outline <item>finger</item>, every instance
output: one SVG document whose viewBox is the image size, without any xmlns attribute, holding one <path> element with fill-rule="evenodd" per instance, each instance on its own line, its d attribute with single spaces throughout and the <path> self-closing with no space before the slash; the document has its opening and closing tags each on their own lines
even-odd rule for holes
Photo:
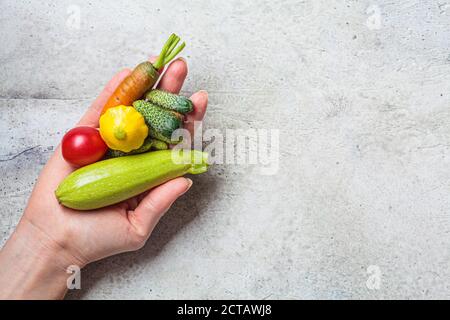
<svg viewBox="0 0 450 320">
<path fill-rule="evenodd" d="M 186 116 L 184 128 L 189 130 L 192 138 L 194 134 L 194 127 L 195 121 L 202 121 L 205 115 L 208 103 L 208 94 L 206 90 L 201 90 L 192 95 L 190 99 L 193 103 L 194 107 L 193 111 Z"/>
<path fill-rule="evenodd" d="M 114 92 L 121 82 L 131 73 L 131 69 L 125 69 L 115 75 L 108 83 L 98 97 L 93 103 L 81 119 L 77 125 L 82 125 L 96 127 L 98 126 L 98 121 L 102 110 L 107 101 Z"/>
<path fill-rule="evenodd" d="M 139 194 L 139 195 L 126 200 L 122 203 L 124 208 L 128 211 L 131 210 L 135 210 L 138 206 L 141 201 L 148 195 L 149 191 L 146 191 L 146 192 Z"/>
<path fill-rule="evenodd" d="M 173 203 L 176 199 L 188 191 L 192 184 L 192 180 L 183 177 L 179 177 L 163 184 L 151 190 L 134 211 L 129 211 L 128 218 L 138 234 L 147 236 L 148 237 L 160 219 Z"/>
<path fill-rule="evenodd" d="M 187 65 L 186 61 L 182 58 L 178 58 L 178 59 L 174 61 L 168 66 L 159 83 L 158 86 L 159 89 L 173 93 L 179 93 L 186 78 L 188 71 Z"/>
</svg>

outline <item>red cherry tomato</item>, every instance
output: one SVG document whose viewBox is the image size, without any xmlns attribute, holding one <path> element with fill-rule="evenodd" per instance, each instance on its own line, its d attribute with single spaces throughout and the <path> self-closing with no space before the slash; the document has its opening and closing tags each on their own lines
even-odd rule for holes
<svg viewBox="0 0 450 320">
<path fill-rule="evenodd" d="M 97 161 L 103 157 L 108 148 L 104 141 L 102 139 L 97 129 L 90 127 L 82 126 L 80 127 L 76 127 L 68 131 L 64 136 L 62 140 L 62 154 L 65 160 L 70 163 L 77 166 L 83 166 Z"/>
</svg>

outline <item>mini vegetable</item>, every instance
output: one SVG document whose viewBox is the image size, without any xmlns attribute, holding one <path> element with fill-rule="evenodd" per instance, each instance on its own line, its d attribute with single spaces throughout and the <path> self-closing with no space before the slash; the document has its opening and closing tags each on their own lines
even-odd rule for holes
<svg viewBox="0 0 450 320">
<path fill-rule="evenodd" d="M 142 146 L 148 134 L 148 128 L 142 115 L 132 107 L 120 105 L 109 109 L 101 116 L 99 121 L 100 127 L 100 132 L 101 136 L 108 146 L 110 148 L 114 150 L 119 150 L 125 152 L 129 152 Z"/>
<path fill-rule="evenodd" d="M 152 103 L 160 106 L 167 109 L 173 110 L 180 113 L 185 114 L 191 112 L 193 109 L 193 105 L 192 101 L 188 98 L 183 96 L 160 90 L 155 89 L 148 92 L 145 96 L 146 100 Z"/>
<path fill-rule="evenodd" d="M 112 158 L 113 157 L 118 157 L 130 155 L 143 153 L 152 150 L 150 149 L 157 150 L 164 150 L 168 149 L 168 145 L 164 142 L 150 137 L 147 137 L 144 142 L 142 146 L 137 149 L 133 150 L 129 152 L 124 152 L 122 151 L 109 149 L 107 153 L 107 156 Z"/>
<path fill-rule="evenodd" d="M 147 61 L 138 65 L 129 76 L 124 79 L 114 92 L 105 105 L 102 112 L 103 113 L 108 109 L 120 105 L 131 105 L 136 100 L 140 99 L 144 94 L 147 91 L 153 87 L 157 81 L 160 75 L 159 70 L 172 60 L 173 60 L 176 55 L 181 52 L 185 46 L 184 41 L 180 46 L 176 47 L 181 39 L 173 33 L 166 42 L 162 49 L 156 62 L 152 64 L 153 63 Z"/>
<path fill-rule="evenodd" d="M 172 133 L 177 129 L 181 128 L 183 124 L 183 116 L 175 111 L 165 109 L 150 102 L 142 100 L 138 100 L 133 103 L 133 107 L 142 114 L 149 128 L 149 135 L 152 137 L 170 144 L 175 144 L 180 142 L 176 140 L 172 140 Z"/>
<path fill-rule="evenodd" d="M 68 162 L 76 166 L 83 166 L 95 162 L 102 158 L 107 150 L 107 146 L 101 137 L 98 130 L 92 127 L 80 126 L 70 130 L 63 136 L 61 147 L 63 158 Z"/>
<path fill-rule="evenodd" d="M 91 210 L 114 204 L 130 198 L 172 179 L 188 173 L 197 174 L 205 172 L 208 166 L 207 161 L 208 157 L 206 153 L 198 151 L 182 151 L 164 150 L 116 158 L 100 161 L 76 170 L 63 180 L 55 192 L 57 198 L 60 203 L 67 207 L 79 210 Z"/>
</svg>

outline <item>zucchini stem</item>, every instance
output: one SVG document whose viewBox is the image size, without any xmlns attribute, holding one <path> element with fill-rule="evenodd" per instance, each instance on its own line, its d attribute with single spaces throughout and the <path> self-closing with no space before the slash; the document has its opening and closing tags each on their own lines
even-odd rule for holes
<svg viewBox="0 0 450 320">
<path fill-rule="evenodd" d="M 172 60 L 176 57 L 175 56 L 181 52 L 185 46 L 185 45 L 184 41 L 180 46 L 177 47 L 178 42 L 179 44 L 180 39 L 176 34 L 172 34 L 168 39 L 164 45 L 157 60 L 153 65 L 155 69 L 159 70 L 160 69 L 167 64 Z"/>
<path fill-rule="evenodd" d="M 188 173 L 194 174 L 198 174 L 206 172 L 209 164 L 208 163 L 208 154 L 197 150 L 193 150 L 192 152 L 191 150 L 191 168 L 189 168 Z"/>
</svg>

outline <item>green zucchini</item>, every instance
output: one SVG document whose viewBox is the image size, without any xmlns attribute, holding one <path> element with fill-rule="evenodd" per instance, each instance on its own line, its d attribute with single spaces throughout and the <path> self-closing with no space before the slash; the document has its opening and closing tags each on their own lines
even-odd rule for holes
<svg viewBox="0 0 450 320">
<path fill-rule="evenodd" d="M 188 173 L 195 174 L 206 172 L 208 166 L 207 161 L 208 157 L 206 153 L 199 151 L 182 151 L 164 150 L 103 160 L 81 168 L 73 172 L 62 181 L 55 193 L 59 202 L 66 207 L 79 210 L 91 210 L 118 203 L 137 195 L 170 180 Z"/>
<path fill-rule="evenodd" d="M 150 91 L 145 95 L 145 99 L 150 102 L 164 108 L 168 109 L 184 114 L 191 112 L 193 109 L 193 105 L 192 101 L 188 98 L 183 96 L 160 90 L 155 89 Z"/>
<path fill-rule="evenodd" d="M 181 128 L 184 120 L 182 115 L 174 111 L 166 109 L 147 101 L 142 100 L 138 100 L 133 103 L 133 107 L 142 114 L 149 128 L 149 136 L 165 142 L 171 144 L 175 144 L 180 142 L 180 140 L 172 140 L 172 133 L 177 129 Z"/>
</svg>

